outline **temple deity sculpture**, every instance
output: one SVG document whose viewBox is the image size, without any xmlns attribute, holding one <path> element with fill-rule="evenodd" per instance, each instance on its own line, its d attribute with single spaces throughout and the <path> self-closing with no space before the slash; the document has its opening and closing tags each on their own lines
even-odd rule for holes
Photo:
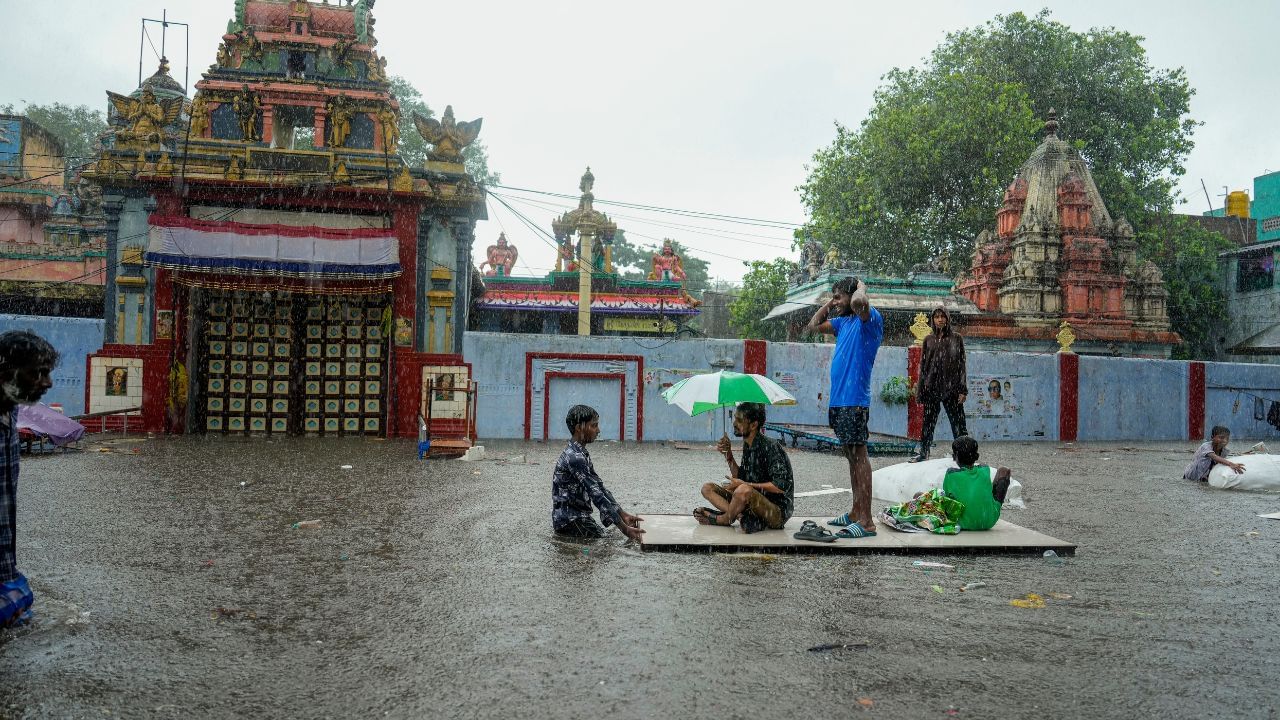
<svg viewBox="0 0 1280 720">
<path fill-rule="evenodd" d="M 190 124 L 189 133 L 191 137 L 196 138 L 202 137 L 209 126 L 210 110 L 207 99 L 204 93 L 197 92 L 192 102 L 190 110 Z"/>
<path fill-rule="evenodd" d="M 646 279 L 653 281 L 674 281 L 683 282 L 687 277 L 682 265 L 682 261 L 669 240 L 664 240 L 661 252 L 652 256 L 652 268 Z"/>
<path fill-rule="evenodd" d="M 556 272 L 572 272 L 576 270 L 577 266 L 574 257 L 575 253 L 571 238 L 567 237 L 559 238 L 558 246 Z"/>
<path fill-rule="evenodd" d="M 801 253 L 801 260 L 800 264 L 807 274 L 809 280 L 813 280 L 817 278 L 822 269 L 824 262 L 824 255 L 820 244 L 811 236 L 806 239 L 802 246 Z"/>
<path fill-rule="evenodd" d="M 456 122 L 451 105 L 447 107 L 440 121 L 414 113 L 413 118 L 416 127 L 424 140 L 434 146 L 428 154 L 428 160 L 445 162 L 462 163 L 462 150 L 476 140 L 480 131 L 483 118 L 465 122 Z"/>
<path fill-rule="evenodd" d="M 223 41 L 218 47 L 216 57 L 216 67 L 227 68 L 231 67 L 233 60 L 231 49 L 227 42 Z"/>
<path fill-rule="evenodd" d="M 261 102 L 257 95 L 251 91 L 248 84 L 244 84 L 241 92 L 235 95 L 232 102 L 232 106 L 239 123 L 242 139 L 246 142 L 256 142 L 259 138 L 257 127 L 257 120 L 262 108 Z"/>
<path fill-rule="evenodd" d="M 376 114 L 382 134 L 382 145 L 385 151 L 394 153 L 399 140 L 398 115 L 389 105 L 384 105 L 377 110 Z"/>
<path fill-rule="evenodd" d="M 329 134 L 329 142 L 331 147 L 343 147 L 351 131 L 351 119 L 354 113 L 353 102 L 343 94 L 329 99 L 326 105 Z"/>
<path fill-rule="evenodd" d="M 510 276 L 518 256 L 518 251 L 515 246 L 509 244 L 504 232 L 500 234 L 496 244 L 489 246 L 486 251 L 487 260 L 481 264 L 480 268 L 487 277 L 502 276 Z M 484 271 L 485 265 L 489 266 L 488 270 Z"/>
<path fill-rule="evenodd" d="M 367 80 L 374 82 L 387 82 L 386 67 L 386 59 L 375 55 L 367 65 L 367 71 L 366 76 Z"/>
<path fill-rule="evenodd" d="M 158 145 L 164 140 L 163 127 L 177 121 L 183 105 L 183 98 L 175 98 L 162 101 L 157 100 L 151 89 L 146 86 L 138 99 L 108 91 L 108 95 L 119 118 L 123 120 L 126 128 L 116 132 L 116 139 L 124 144 Z"/>
</svg>

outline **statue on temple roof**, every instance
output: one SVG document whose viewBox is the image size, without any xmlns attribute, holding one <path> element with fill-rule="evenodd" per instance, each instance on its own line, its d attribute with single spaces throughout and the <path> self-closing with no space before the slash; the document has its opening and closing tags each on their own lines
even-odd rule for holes
<svg viewBox="0 0 1280 720">
<path fill-rule="evenodd" d="M 262 108 L 261 102 L 257 95 L 252 92 L 248 84 L 243 84 L 241 92 L 233 96 L 232 107 L 237 117 L 241 132 L 241 139 L 246 142 L 255 142 L 259 140 L 257 121 Z"/>
<path fill-rule="evenodd" d="M 230 68 L 233 61 L 231 50 L 227 42 L 220 43 L 217 50 L 215 67 Z"/>
<path fill-rule="evenodd" d="M 116 132 L 116 139 L 124 144 L 159 145 L 164 139 L 163 127 L 176 122 L 181 112 L 183 102 L 182 98 L 175 98 L 162 101 L 158 100 L 150 88 L 146 86 L 138 99 L 108 91 L 109 98 L 118 116 L 125 124 L 125 129 Z"/>
<path fill-rule="evenodd" d="M 458 163 L 463 162 L 462 153 L 463 149 L 475 141 L 480 131 L 483 118 L 465 122 L 456 122 L 451 105 L 447 107 L 440 121 L 413 113 L 413 119 L 416 127 L 424 140 L 434 146 L 428 154 L 428 160 Z"/>
<path fill-rule="evenodd" d="M 580 180 L 580 191 L 584 193 L 591 193 L 594 185 L 594 177 L 588 165 L 584 174 Z"/>
<path fill-rule="evenodd" d="M 190 110 L 190 124 L 189 133 L 191 137 L 196 138 L 202 137 L 209 124 L 209 117 L 210 111 L 208 104 L 206 95 L 202 92 L 197 92 L 192 102 Z"/>
<path fill-rule="evenodd" d="M 345 95 L 339 95 L 329 99 L 326 104 L 327 120 L 329 132 L 329 144 L 333 147 L 343 147 L 351 131 L 351 120 L 354 113 L 353 101 Z"/>
<path fill-rule="evenodd" d="M 675 252 L 670 240 L 664 240 L 661 252 L 652 256 L 652 268 L 646 279 L 652 281 L 662 281 L 667 282 L 674 281 L 683 282 L 687 277 L 682 265 L 681 257 Z"/>
<path fill-rule="evenodd" d="M 371 62 L 367 63 L 366 79 L 373 82 L 387 82 L 386 66 L 387 59 L 373 55 Z"/>
<path fill-rule="evenodd" d="M 489 246 L 486 251 L 487 260 L 481 264 L 480 268 L 487 277 L 502 276 L 510 276 L 518 256 L 518 251 L 515 246 L 509 244 L 504 232 L 500 234 L 496 244 Z M 484 271 L 485 265 L 489 265 L 489 270 Z"/>
<path fill-rule="evenodd" d="M 823 267 L 825 258 L 821 246 L 815 238 L 808 236 L 802 246 L 800 260 L 800 265 L 810 281 L 816 279 Z"/>
<path fill-rule="evenodd" d="M 379 122 L 382 135 L 382 145 L 385 152 L 394 152 L 399 140 L 398 115 L 389 105 L 384 105 L 378 108 L 376 115 Z"/>
<path fill-rule="evenodd" d="M 246 58 L 259 62 L 263 60 L 265 53 L 262 43 L 256 36 L 254 29 L 249 27 L 236 33 L 236 38 L 240 48 L 241 66 Z"/>
</svg>

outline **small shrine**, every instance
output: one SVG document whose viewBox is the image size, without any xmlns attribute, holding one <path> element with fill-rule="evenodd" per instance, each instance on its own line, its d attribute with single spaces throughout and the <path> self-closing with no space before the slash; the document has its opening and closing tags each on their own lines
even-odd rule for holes
<svg viewBox="0 0 1280 720">
<path fill-rule="evenodd" d="M 956 281 L 955 292 L 975 305 L 979 313 L 966 319 L 964 333 L 969 347 L 1042 351 L 1051 344 L 1065 321 L 1074 331 L 1076 352 L 1168 358 L 1179 337 L 1170 328 L 1166 305 L 1167 293 L 1160 270 L 1151 261 L 1138 261 L 1133 227 L 1123 218 L 1112 218 L 1093 180 L 1088 164 L 1071 145 L 1058 137 L 1056 114 L 1050 109 L 1045 126 L 1045 137 L 1006 189 L 994 232 L 985 229 L 977 238 L 970 268 Z"/>
<path fill-rule="evenodd" d="M 652 259 L 646 280 L 621 279 L 613 263 L 612 253 L 617 226 L 602 212 L 593 208 L 595 178 L 588 167 L 581 179 L 579 205 L 551 222 L 557 250 L 556 268 L 544 277 L 522 277 L 510 275 L 519 251 L 502 235 L 488 248 L 483 293 L 475 300 L 470 328 L 481 331 L 592 335 L 651 335 L 675 333 L 699 312 L 699 302 L 684 289 L 686 277 L 681 258 L 668 241 Z"/>
<path fill-rule="evenodd" d="M 413 116 L 414 127 L 432 147 L 424 167 L 409 167 L 398 153 L 400 114 L 375 37 L 374 0 L 335 3 L 301 0 L 234 0 L 234 13 L 213 63 L 196 84 L 194 98 L 169 75 L 167 62 L 129 96 L 109 92 L 111 134 L 101 155 L 85 176 L 101 187 L 106 229 L 106 345 L 91 361 L 88 393 L 91 412 L 140 406 L 143 429 L 176 433 L 417 436 L 425 414 L 433 449 L 474 439 L 470 370 L 460 353 L 476 275 L 470 261 L 475 221 L 484 217 L 483 191 L 464 169 L 461 151 L 477 137 L 482 121 L 458 121 L 450 106 L 439 119 Z M 127 374 L 127 392 L 115 393 L 105 378 Z"/>
</svg>

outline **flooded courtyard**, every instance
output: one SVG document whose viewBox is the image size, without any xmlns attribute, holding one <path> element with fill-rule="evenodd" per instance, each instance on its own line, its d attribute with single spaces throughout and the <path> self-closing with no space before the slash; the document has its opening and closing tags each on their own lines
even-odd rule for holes
<svg viewBox="0 0 1280 720">
<path fill-rule="evenodd" d="M 123 439 L 92 443 L 86 451 L 24 458 L 19 504 L 19 563 L 37 592 L 35 622 L 0 637 L 0 716 L 22 718 L 103 717 L 786 717 L 800 714 L 902 717 L 1161 716 L 1174 717 L 1274 717 L 1278 691 L 1275 584 L 1280 523 L 1255 516 L 1280 509 L 1277 496 L 1211 490 L 1179 479 L 1193 445 L 985 444 L 983 460 L 1012 466 L 1025 487 L 1028 509 L 1005 513 L 1015 523 L 1080 544 L 1075 557 L 940 555 L 922 558 L 954 565 L 955 570 L 915 568 L 915 557 L 645 553 L 616 534 L 589 544 L 554 539 L 549 529 L 550 479 L 559 444 L 489 443 L 485 462 L 417 461 L 412 442 L 368 440 Z M 697 485 L 722 476 L 723 462 L 710 446 L 601 443 L 590 446 L 597 469 L 628 512 L 683 513 L 698 504 Z M 839 456 L 793 450 L 798 492 L 847 484 L 846 466 Z M 796 498 L 796 515 L 836 514 L 847 508 L 848 494 Z M 1045 608 L 1019 608 L 1009 603 L 1032 592 L 1045 598 Z M 874 457 L 875 468 L 898 460 Z"/>
</svg>

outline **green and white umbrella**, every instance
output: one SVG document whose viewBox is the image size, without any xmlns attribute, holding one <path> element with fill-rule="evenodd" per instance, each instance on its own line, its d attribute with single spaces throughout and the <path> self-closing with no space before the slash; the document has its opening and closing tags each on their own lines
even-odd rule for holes
<svg viewBox="0 0 1280 720">
<path fill-rule="evenodd" d="M 796 405 L 796 399 L 775 382 L 761 375 L 740 373 L 729 371 L 691 376 L 676 383 L 662 393 L 662 397 L 670 404 L 676 405 L 690 415 L 695 416 L 722 407 L 735 405 L 744 402 L 753 402 L 771 405 Z"/>
</svg>

